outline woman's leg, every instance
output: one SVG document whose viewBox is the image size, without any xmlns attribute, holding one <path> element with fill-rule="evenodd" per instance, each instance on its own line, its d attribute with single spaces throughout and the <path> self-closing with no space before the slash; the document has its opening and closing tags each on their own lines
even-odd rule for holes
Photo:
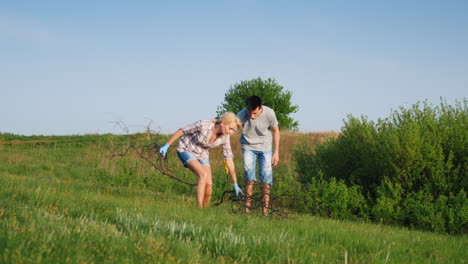
<svg viewBox="0 0 468 264">
<path fill-rule="evenodd" d="M 205 170 L 206 179 L 206 183 L 205 187 L 203 203 L 203 207 L 205 207 L 205 208 L 209 206 L 212 195 L 212 178 L 211 167 L 209 166 L 203 166 Z"/>
<path fill-rule="evenodd" d="M 187 167 L 191 169 L 195 174 L 197 177 L 197 185 L 196 189 L 197 195 L 196 193 L 197 199 L 197 204 L 200 208 L 204 208 L 204 203 L 207 183 L 208 183 L 212 184 L 211 175 L 211 169 L 207 170 L 205 165 L 204 167 L 198 160 L 192 160 L 187 163 Z M 211 185 L 209 189 L 211 195 Z"/>
</svg>

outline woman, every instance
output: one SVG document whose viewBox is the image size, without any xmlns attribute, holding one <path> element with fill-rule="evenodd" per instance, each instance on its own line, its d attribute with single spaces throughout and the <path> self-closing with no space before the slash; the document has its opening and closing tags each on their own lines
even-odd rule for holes
<svg viewBox="0 0 468 264">
<path fill-rule="evenodd" d="M 171 144 L 180 138 L 177 148 L 177 153 L 184 166 L 192 170 L 197 177 L 197 205 L 202 208 L 208 206 L 210 202 L 212 193 L 212 174 L 209 159 L 209 153 L 208 149 L 221 145 L 223 149 L 223 155 L 232 180 L 236 195 L 243 194 L 237 183 L 237 180 L 230 141 L 230 136 L 238 130 L 242 128 L 239 118 L 234 113 L 228 112 L 221 116 L 220 120 L 201 120 L 186 126 L 176 131 L 165 145 L 160 148 L 160 152 L 164 157 Z"/>
</svg>

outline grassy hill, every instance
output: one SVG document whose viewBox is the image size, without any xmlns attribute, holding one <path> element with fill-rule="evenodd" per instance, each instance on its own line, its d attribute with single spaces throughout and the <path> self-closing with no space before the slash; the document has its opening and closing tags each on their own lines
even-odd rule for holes
<svg viewBox="0 0 468 264">
<path fill-rule="evenodd" d="M 208 209 L 198 209 L 195 205 L 195 192 L 193 188 L 168 178 L 131 153 L 117 159 L 111 155 L 123 150 L 130 140 L 125 136 L 99 135 L 50 137 L 25 137 L 2 133 L 0 137 L 0 263 L 227 263 L 452 263 L 464 263 L 468 257 L 466 251 L 468 240 L 466 236 L 451 236 L 374 224 L 340 221 L 316 217 L 296 211 L 285 217 L 274 215 L 265 218 L 257 214 L 247 215 L 232 213 L 230 201 Z M 316 144 L 325 134 L 304 134 L 292 133 L 283 135 L 282 140 L 281 166 L 275 171 L 275 188 L 279 189 L 294 177 L 294 171 L 288 149 L 299 143 Z M 217 149 L 212 152 L 212 163 L 214 175 L 214 202 L 219 199 L 227 183 Z M 194 176 L 180 165 L 174 153 L 170 151 L 168 165 L 177 176 L 195 182 Z M 235 157 L 240 157 L 239 145 L 234 145 Z M 241 179 L 240 160 L 236 159 L 236 166 Z M 165 142 L 164 136 L 155 140 Z"/>
</svg>

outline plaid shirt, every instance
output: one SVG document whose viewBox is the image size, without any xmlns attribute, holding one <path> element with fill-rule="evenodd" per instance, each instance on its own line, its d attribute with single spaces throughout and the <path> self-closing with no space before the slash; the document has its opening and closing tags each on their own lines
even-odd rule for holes
<svg viewBox="0 0 468 264">
<path fill-rule="evenodd" d="M 210 120 L 201 120 L 180 129 L 184 135 L 180 138 L 177 148 L 177 152 L 189 152 L 193 154 L 200 160 L 209 159 L 209 153 L 208 149 L 221 145 L 222 145 L 223 149 L 223 153 L 224 159 L 232 159 L 234 158 L 230 142 L 230 136 L 226 135 L 218 137 L 214 142 L 209 143 L 209 140 L 212 134 L 215 123 Z"/>
</svg>

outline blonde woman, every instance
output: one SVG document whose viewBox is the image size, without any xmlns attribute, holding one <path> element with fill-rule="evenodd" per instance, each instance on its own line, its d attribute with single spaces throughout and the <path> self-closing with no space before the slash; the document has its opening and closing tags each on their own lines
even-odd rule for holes
<svg viewBox="0 0 468 264">
<path fill-rule="evenodd" d="M 222 145 L 224 158 L 232 180 L 236 195 L 243 194 L 237 183 L 237 180 L 230 141 L 230 136 L 243 127 L 241 126 L 240 119 L 233 113 L 229 112 L 222 115 L 219 120 L 201 120 L 186 126 L 176 131 L 165 145 L 160 148 L 159 152 L 164 156 L 166 155 L 170 145 L 180 138 L 177 148 L 177 154 L 182 163 L 192 171 L 197 177 L 197 203 L 200 208 L 208 207 L 212 194 L 212 174 L 209 159 L 209 149 L 217 146 Z"/>
</svg>

